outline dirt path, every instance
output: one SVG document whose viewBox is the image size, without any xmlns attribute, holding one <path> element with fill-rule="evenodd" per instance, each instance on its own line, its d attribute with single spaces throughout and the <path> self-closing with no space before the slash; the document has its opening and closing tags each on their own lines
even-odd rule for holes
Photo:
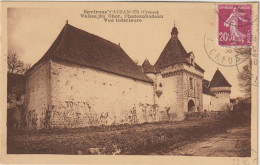
<svg viewBox="0 0 260 165">
<path fill-rule="evenodd" d="M 205 156 L 226 157 L 231 157 L 240 156 L 238 157 L 246 156 L 250 156 L 251 147 L 250 146 L 250 127 L 246 126 L 242 126 L 244 127 L 238 127 L 227 130 L 227 132 L 222 134 L 215 135 L 214 137 L 202 139 L 201 141 L 197 142 L 193 142 L 186 144 L 183 146 L 177 149 L 170 149 L 170 152 L 166 154 L 168 155 L 184 155 L 189 156 L 187 155 L 198 156 Z"/>
</svg>

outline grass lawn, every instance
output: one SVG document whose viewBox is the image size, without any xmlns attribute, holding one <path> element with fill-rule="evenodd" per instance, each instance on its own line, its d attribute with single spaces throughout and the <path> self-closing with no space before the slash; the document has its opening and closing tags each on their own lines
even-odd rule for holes
<svg viewBox="0 0 260 165">
<path fill-rule="evenodd" d="M 23 132 L 9 133 L 8 135 L 7 142 L 8 154 L 119 154 L 138 155 L 157 154 L 159 155 L 168 153 L 170 148 L 177 148 L 185 144 L 197 141 L 207 137 L 213 137 L 218 134 L 225 133 L 227 129 L 237 127 L 245 124 L 250 125 L 250 122 L 243 122 L 237 121 L 235 117 L 220 119 L 199 119 L 184 121 L 157 123 L 150 123 L 135 125 L 104 126 L 83 128 L 71 129 L 61 129 L 43 130 L 36 132 Z"/>
</svg>

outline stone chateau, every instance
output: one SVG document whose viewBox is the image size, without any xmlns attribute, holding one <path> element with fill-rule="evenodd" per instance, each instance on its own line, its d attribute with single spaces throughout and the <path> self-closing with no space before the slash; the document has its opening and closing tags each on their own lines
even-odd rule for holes
<svg viewBox="0 0 260 165">
<path fill-rule="evenodd" d="M 155 64 L 151 65 L 147 58 L 140 67 L 133 61 L 120 46 L 100 37 L 79 29 L 67 23 L 49 49 L 40 60 L 29 69 L 26 74 L 26 92 L 25 96 L 26 118 L 29 127 L 33 128 L 68 127 L 80 127 L 102 125 L 125 124 L 132 124 L 170 120 L 183 120 L 187 112 L 219 111 L 230 110 L 230 98 L 231 86 L 219 70 L 216 71 L 211 81 L 203 79 L 205 71 L 197 64 L 195 56 L 192 52 L 186 52 L 178 37 L 178 31 L 176 27 L 173 27 L 170 38 L 166 46 L 162 48 L 162 52 Z"/>
</svg>

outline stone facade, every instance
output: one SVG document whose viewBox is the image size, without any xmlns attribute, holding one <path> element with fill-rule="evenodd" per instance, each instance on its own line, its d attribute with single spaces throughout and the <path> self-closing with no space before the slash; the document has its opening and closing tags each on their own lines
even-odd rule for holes
<svg viewBox="0 0 260 165">
<path fill-rule="evenodd" d="M 203 110 L 206 111 L 213 111 L 213 109 L 211 105 L 213 103 L 211 101 L 212 97 L 215 97 L 207 94 L 203 94 Z"/>
<path fill-rule="evenodd" d="M 36 127 L 43 128 L 46 121 L 44 121 L 46 118 L 46 114 L 47 110 L 51 104 L 50 103 L 51 96 L 50 93 L 50 61 L 46 61 L 36 66 L 31 72 L 27 74 L 26 83 L 26 95 L 25 101 L 26 105 L 26 112 L 27 124 L 29 128 L 34 128 Z"/>
<path fill-rule="evenodd" d="M 217 70 L 214 75 L 211 81 L 203 80 L 203 103 L 204 111 L 221 111 L 232 110 L 230 100 L 231 86 L 219 70 Z"/>
<path fill-rule="evenodd" d="M 204 70 L 195 63 L 195 57 L 192 52 L 187 53 L 181 44 L 177 36 L 178 34 L 176 26 L 173 30 L 172 36 L 155 65 L 151 65 L 147 59 L 142 66 L 137 66 L 122 50 L 119 46 L 81 31 L 70 26 L 66 25 L 46 55 L 27 72 L 26 97 L 27 122 L 29 128 L 46 128 L 55 127 L 62 128 L 81 127 L 103 125 L 128 124 L 135 124 L 149 122 L 184 120 L 186 112 L 204 111 L 205 107 L 204 100 L 213 102 L 210 109 L 219 110 L 227 110 L 226 106 L 229 101 L 229 93 L 226 88 L 218 88 L 218 84 L 215 83 L 216 88 L 210 88 L 214 94 L 210 99 L 204 97 L 203 92 L 203 84 Z M 94 50 L 83 56 L 84 52 L 79 53 L 80 48 L 86 50 L 83 44 L 79 49 L 77 44 L 73 45 L 69 44 L 70 38 L 65 37 L 74 36 L 81 33 L 78 37 L 87 37 L 80 39 L 90 43 L 88 37 L 98 45 L 106 44 L 104 48 L 93 48 Z M 95 65 L 91 66 L 88 62 L 92 60 L 89 56 L 97 58 L 95 53 L 102 55 L 111 53 L 110 57 L 105 56 L 101 59 L 108 60 L 102 63 L 97 60 Z M 119 61 L 125 64 L 116 66 Z M 115 70 L 116 67 L 121 68 L 120 71 Z M 69 35 L 66 33 L 76 33 L 73 35 Z M 77 50 L 71 52 L 72 48 Z M 178 58 L 180 61 L 173 61 Z M 99 51 L 105 51 L 101 54 Z M 60 55 L 56 53 L 64 53 Z M 114 54 L 115 52 L 121 55 Z M 72 57 L 73 59 L 67 60 Z"/>
<path fill-rule="evenodd" d="M 52 110 L 51 125 L 55 127 L 63 126 L 76 127 L 80 126 L 101 125 L 122 124 L 127 123 L 131 124 L 149 121 L 155 121 L 156 111 L 154 115 L 150 115 L 150 110 L 153 103 L 153 88 L 152 84 L 147 83 L 140 81 L 131 79 L 97 70 L 66 63 L 57 62 L 51 61 L 51 104 L 53 108 Z"/>
<path fill-rule="evenodd" d="M 34 69 L 34 72 L 31 72 L 27 81 L 27 110 L 29 127 L 43 128 L 46 127 L 81 127 L 101 125 L 123 124 L 127 123 L 132 124 L 147 122 L 152 122 L 159 121 L 159 115 L 158 110 L 154 103 L 154 86 L 150 83 L 135 80 L 93 69 L 67 63 L 54 61 L 50 60 Z"/>
<path fill-rule="evenodd" d="M 203 106 L 202 89 L 202 82 L 203 74 L 194 70 L 193 66 L 189 66 L 185 64 L 177 64 L 177 65 L 166 67 L 161 70 L 161 74 L 157 74 L 156 90 L 163 91 L 161 95 L 157 97 L 156 101 L 160 108 L 161 109 L 165 109 L 169 108 L 169 112 L 171 116 L 170 119 L 177 120 L 184 120 L 184 112 L 193 111 L 201 111 Z M 189 102 L 193 104 L 191 108 L 188 104 Z"/>
<path fill-rule="evenodd" d="M 215 96 L 207 95 L 208 94 L 203 94 L 203 107 L 204 111 L 224 111 L 231 110 L 233 109 L 231 104 L 230 101 L 230 93 L 228 92 L 214 92 Z"/>
<path fill-rule="evenodd" d="M 214 87 L 210 89 L 212 90 L 211 91 L 216 95 L 210 99 L 212 99 L 212 103 L 211 108 L 213 111 L 222 111 L 231 110 L 230 98 L 230 94 L 231 90 L 230 87 Z"/>
</svg>

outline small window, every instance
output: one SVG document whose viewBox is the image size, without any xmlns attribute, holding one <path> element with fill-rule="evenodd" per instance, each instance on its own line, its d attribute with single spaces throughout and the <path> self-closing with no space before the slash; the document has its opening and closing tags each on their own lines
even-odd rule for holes
<svg viewBox="0 0 260 165">
<path fill-rule="evenodd" d="M 159 86 L 162 87 L 162 84 L 160 82 Z"/>
<path fill-rule="evenodd" d="M 193 89 L 193 78 L 190 77 L 190 89 Z"/>
<path fill-rule="evenodd" d="M 191 58 L 191 65 L 194 66 L 194 60 L 195 59 Z"/>
</svg>

